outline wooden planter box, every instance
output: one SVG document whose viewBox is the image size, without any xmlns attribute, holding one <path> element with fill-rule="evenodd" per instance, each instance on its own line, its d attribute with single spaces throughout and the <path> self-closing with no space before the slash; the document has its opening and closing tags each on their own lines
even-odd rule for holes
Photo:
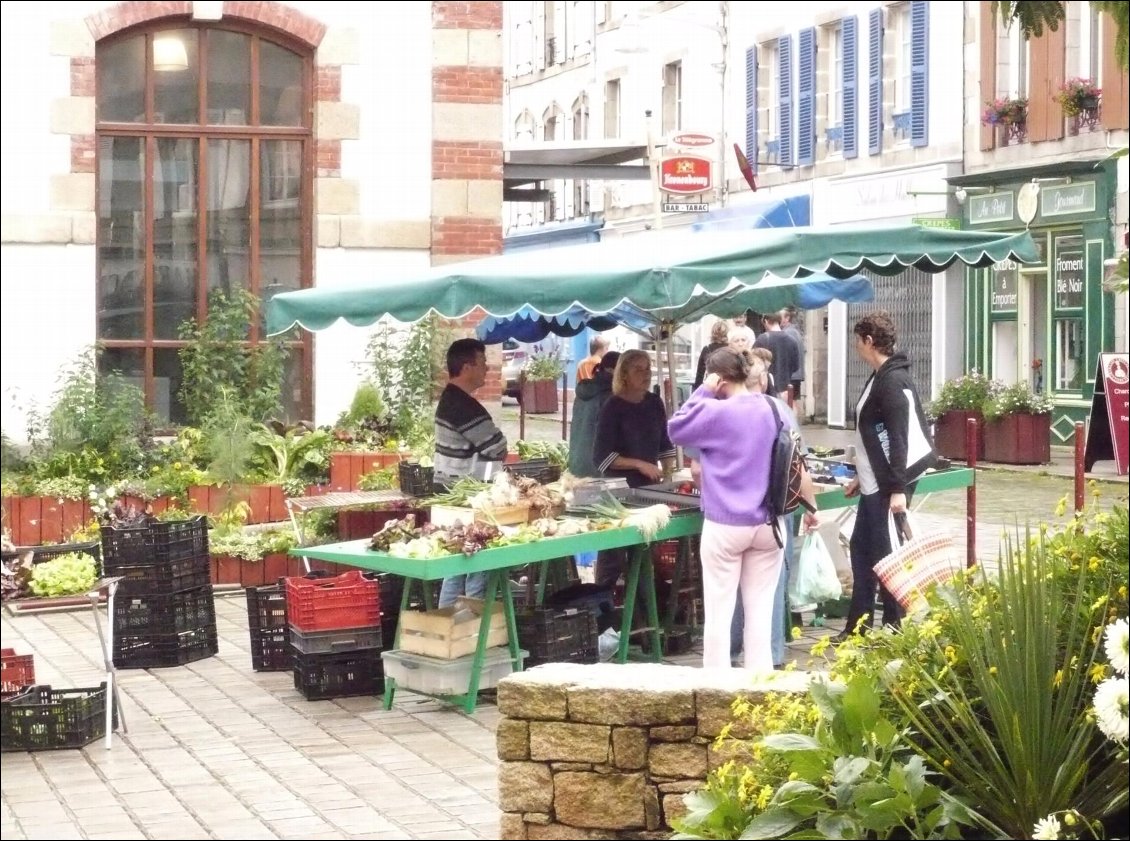
<svg viewBox="0 0 1130 841">
<path fill-rule="evenodd" d="M 288 512 L 285 503 L 285 496 L 281 485 L 240 485 L 230 490 L 222 486 L 195 486 L 188 488 L 189 510 L 215 517 L 221 514 L 227 506 L 241 501 L 248 503 L 251 509 L 246 524 L 250 525 L 283 521 L 288 519 Z"/>
<path fill-rule="evenodd" d="M 934 443 L 938 455 L 954 461 L 967 462 L 966 439 L 966 423 L 969 418 L 975 418 L 979 420 L 978 430 L 977 453 L 978 461 L 985 459 L 985 425 L 981 412 L 959 411 L 950 411 L 943 413 L 934 423 Z"/>
<path fill-rule="evenodd" d="M 4 520 L 14 544 L 21 546 L 34 546 L 49 543 L 61 543 L 73 533 L 91 521 L 93 516 L 88 500 L 67 499 L 58 497 L 35 496 L 31 497 L 8 497 L 3 500 Z M 154 514 L 160 514 L 168 508 L 172 501 L 163 497 L 147 501 L 139 498 L 125 496 L 120 499 L 123 506 L 132 505 L 141 512 L 150 506 Z"/>
<path fill-rule="evenodd" d="M 985 461 L 1012 464 L 1045 464 L 1050 462 L 1050 415 L 1013 414 L 1004 416 L 984 426 Z"/>
<path fill-rule="evenodd" d="M 330 490 L 334 492 L 359 490 L 359 481 L 361 477 L 375 469 L 392 466 L 410 457 L 411 453 L 385 452 L 344 451 L 332 453 L 330 457 Z"/>
<path fill-rule="evenodd" d="M 537 381 L 525 381 L 522 385 L 521 400 L 524 411 L 531 414 L 553 413 L 558 411 L 558 385 L 557 380 L 541 380 Z"/>
<path fill-rule="evenodd" d="M 228 556 L 212 556 L 210 560 L 212 583 L 216 585 L 236 585 L 246 587 L 276 584 L 280 577 L 292 577 L 305 575 L 306 570 L 300 557 L 286 554 L 274 554 L 257 561 L 249 561 Z M 311 560 L 311 569 L 325 571 L 332 575 L 340 574 L 349 568 L 329 562 Z"/>
</svg>

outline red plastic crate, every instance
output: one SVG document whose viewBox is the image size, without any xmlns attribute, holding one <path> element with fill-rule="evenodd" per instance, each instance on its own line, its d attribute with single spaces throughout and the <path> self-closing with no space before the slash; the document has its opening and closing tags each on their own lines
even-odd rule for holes
<svg viewBox="0 0 1130 841">
<path fill-rule="evenodd" d="M 0 650 L 0 694 L 7 696 L 18 692 L 23 688 L 35 684 L 34 655 L 17 655 L 13 649 L 5 648 Z"/>
<path fill-rule="evenodd" d="M 381 620 L 379 586 L 376 580 L 365 579 L 360 570 L 352 570 L 333 578 L 313 579 L 291 577 L 286 579 L 287 615 L 289 624 L 303 632 L 377 626 Z"/>
</svg>

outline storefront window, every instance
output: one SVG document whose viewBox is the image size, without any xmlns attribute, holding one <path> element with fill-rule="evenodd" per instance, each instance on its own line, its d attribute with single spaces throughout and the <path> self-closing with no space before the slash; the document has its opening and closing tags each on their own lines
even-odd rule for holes
<svg viewBox="0 0 1130 841">
<path fill-rule="evenodd" d="M 1057 391 L 1078 391 L 1082 389 L 1084 374 L 1083 348 L 1084 344 L 1083 322 L 1082 318 L 1057 318 L 1055 322 L 1056 360 L 1056 369 L 1055 386 Z"/>
<path fill-rule="evenodd" d="M 1085 300 L 1084 289 L 1085 267 L 1082 237 L 1077 235 L 1067 235 L 1054 237 L 1053 292 L 1055 351 L 1055 373 L 1054 384 L 1057 391 L 1081 391 L 1085 375 L 1084 346 L 1084 327 L 1082 312 Z"/>
</svg>

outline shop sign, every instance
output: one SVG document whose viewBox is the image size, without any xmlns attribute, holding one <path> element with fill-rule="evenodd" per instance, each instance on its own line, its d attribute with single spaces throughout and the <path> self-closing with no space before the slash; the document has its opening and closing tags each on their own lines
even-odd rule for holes
<svg viewBox="0 0 1130 841">
<path fill-rule="evenodd" d="M 1074 184 L 1042 188 L 1040 193 L 1041 205 L 1041 212 L 1044 217 L 1050 217 L 1094 212 L 1096 208 L 1096 189 L 1093 181 Z"/>
<path fill-rule="evenodd" d="M 1013 218 L 1014 194 L 1009 191 L 972 196 L 968 197 L 969 221 L 973 224 L 981 224 L 999 222 L 1011 222 Z"/>
<path fill-rule="evenodd" d="M 1019 264 L 1009 258 L 994 265 L 992 276 L 991 299 L 991 310 L 994 314 L 1001 313 L 1015 313 L 1018 308 L 1018 274 Z"/>
<path fill-rule="evenodd" d="M 1118 475 L 1126 475 L 1130 470 L 1130 356 L 1126 353 L 1100 353 L 1096 375 L 1085 450 L 1084 466 L 1087 471 L 1091 470 L 1095 462 L 1101 460 L 1115 460 Z"/>
<path fill-rule="evenodd" d="M 960 230 L 962 226 L 960 218 L 950 217 L 912 217 L 912 223 L 927 228 L 935 228 L 956 230 Z"/>
<path fill-rule="evenodd" d="M 1054 269 L 1055 305 L 1057 309 L 1081 309 L 1084 303 L 1084 287 L 1085 265 L 1083 251 L 1078 237 L 1062 238 L 1056 242 Z"/>
<path fill-rule="evenodd" d="M 673 135 L 670 139 L 670 144 L 675 146 L 690 147 L 701 147 L 713 144 L 715 140 L 713 136 L 707 134 L 690 132 L 681 132 Z"/>
<path fill-rule="evenodd" d="M 683 195 L 694 195 L 712 190 L 712 161 L 703 157 L 688 155 L 680 155 L 666 158 L 660 161 L 659 169 L 660 189 L 668 193 Z"/>
</svg>

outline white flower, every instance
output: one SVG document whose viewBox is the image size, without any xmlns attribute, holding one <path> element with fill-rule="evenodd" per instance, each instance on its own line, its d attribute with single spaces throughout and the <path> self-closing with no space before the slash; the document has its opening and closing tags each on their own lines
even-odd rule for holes
<svg viewBox="0 0 1130 841">
<path fill-rule="evenodd" d="M 1127 676 L 1111 677 L 1103 681 L 1096 691 L 1094 701 L 1097 723 L 1100 729 L 1110 739 L 1125 744 L 1130 736 L 1130 693 Z"/>
<path fill-rule="evenodd" d="M 1061 828 L 1061 824 L 1054 814 L 1038 821 L 1035 825 L 1032 836 L 1033 839 L 1058 839 Z"/>
<path fill-rule="evenodd" d="M 1108 659 L 1115 671 L 1125 676 L 1130 664 L 1130 629 L 1127 619 L 1123 618 L 1110 623 L 1105 630 L 1105 651 Z"/>
</svg>

